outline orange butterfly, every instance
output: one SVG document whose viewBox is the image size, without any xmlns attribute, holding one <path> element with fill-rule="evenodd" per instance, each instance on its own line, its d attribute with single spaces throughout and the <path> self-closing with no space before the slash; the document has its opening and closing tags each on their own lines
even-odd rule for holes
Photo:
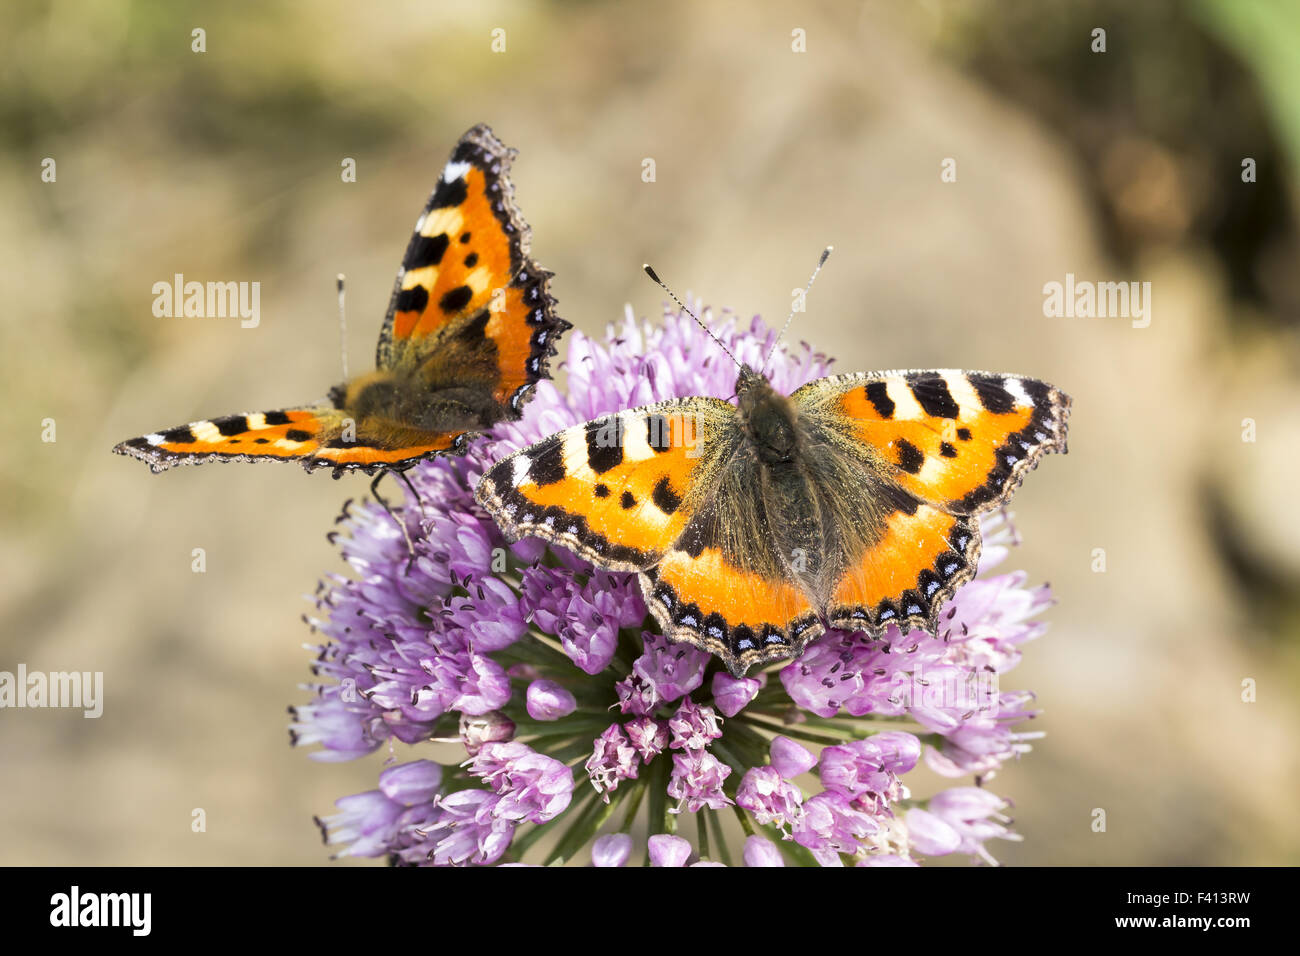
<svg viewBox="0 0 1300 956">
<path fill-rule="evenodd" d="M 300 461 L 307 470 L 330 466 L 336 479 L 345 471 L 399 472 L 428 457 L 463 453 L 470 437 L 504 419 L 517 419 L 535 384 L 548 375 L 548 360 L 569 323 L 555 315 L 548 273 L 529 257 L 530 231 L 515 205 L 508 171 L 515 151 L 504 146 L 486 125 L 477 125 L 462 136 L 420 216 L 402 262 L 379 339 L 375 372 L 331 388 L 327 399 L 308 405 L 194 422 L 122 442 L 112 451 L 142 459 L 156 473 L 178 465 L 223 461 Z"/>
<path fill-rule="evenodd" d="M 934 629 L 942 603 L 975 574 L 981 543 L 978 514 L 1001 507 L 1045 452 L 1065 452 L 1070 398 L 1048 383 L 1012 375 L 951 370 L 874 372 L 831 376 L 808 383 L 787 396 L 777 392 L 762 373 L 744 364 L 737 379 L 737 404 L 711 397 L 681 398 L 611 415 L 564 430 L 497 462 L 476 487 L 476 496 L 511 541 L 530 534 L 563 546 L 603 569 L 637 572 L 645 601 L 667 636 L 717 654 L 736 677 L 755 664 L 796 656 L 828 627 L 879 634 L 890 625 Z"/>
</svg>

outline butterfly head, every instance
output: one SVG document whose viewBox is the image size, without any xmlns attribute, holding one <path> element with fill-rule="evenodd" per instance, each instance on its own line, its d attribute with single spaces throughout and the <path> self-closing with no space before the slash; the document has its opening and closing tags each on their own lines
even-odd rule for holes
<svg viewBox="0 0 1300 956">
<path fill-rule="evenodd" d="M 738 412 L 746 434 L 759 459 L 768 465 L 792 461 L 797 453 L 798 437 L 794 405 L 788 397 L 775 390 L 766 376 L 747 365 L 742 365 L 737 381 Z"/>
</svg>

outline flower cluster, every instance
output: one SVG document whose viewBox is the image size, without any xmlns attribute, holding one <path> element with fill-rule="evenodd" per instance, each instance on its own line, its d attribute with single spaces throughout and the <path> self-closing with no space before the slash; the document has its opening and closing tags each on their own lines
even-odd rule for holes
<svg viewBox="0 0 1300 956">
<path fill-rule="evenodd" d="M 688 315 L 668 312 L 658 328 L 628 317 L 601 342 L 571 332 L 567 358 L 568 394 L 543 381 L 519 422 L 501 424 L 461 458 L 430 461 L 409 473 L 415 492 L 394 516 L 372 503 L 346 508 L 333 535 L 353 573 L 323 580 L 310 623 L 328 638 L 317 651 L 313 700 L 294 709 L 293 740 L 322 760 L 350 760 L 385 746 L 409 745 L 412 760 L 385 768 L 375 790 L 337 800 L 337 812 L 317 822 L 337 853 L 418 865 L 585 862 L 622 866 L 639 850 L 650 865 L 916 865 L 918 858 L 958 853 L 991 863 L 990 838 L 1013 839 L 1004 801 L 984 786 L 1003 763 L 1030 749 L 1020 724 L 1034 716 L 1031 693 L 1002 691 L 998 679 L 1018 663 L 1021 644 L 1043 633 L 1033 618 L 1051 602 L 1046 587 L 1026 588 L 1024 573 L 989 574 L 1006 557 L 1014 535 L 1004 514 L 986 521 L 980 573 L 947 602 L 937 634 L 891 629 L 880 638 L 828 631 L 796 659 L 738 679 L 702 650 L 666 641 L 646 611 L 634 576 L 597 570 L 568 552 L 529 538 L 510 546 L 472 498 L 479 477 L 500 457 L 566 427 L 614 411 L 687 395 L 732 396 L 737 367 Z M 717 321 L 703 319 L 738 360 L 760 368 L 776 336 L 756 318 L 746 327 L 728 315 Z M 776 350 L 764 370 L 784 393 L 828 372 L 827 359 L 806 347 Z M 922 759 L 939 775 L 973 780 L 923 799 L 913 796 L 903 779 Z M 445 767 L 421 756 L 427 740 L 463 743 L 465 761 Z M 399 519 L 415 545 L 410 555 Z"/>
</svg>

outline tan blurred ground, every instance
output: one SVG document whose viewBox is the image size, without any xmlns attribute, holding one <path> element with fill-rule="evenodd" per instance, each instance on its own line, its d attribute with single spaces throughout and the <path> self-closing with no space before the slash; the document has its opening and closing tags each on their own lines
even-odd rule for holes
<svg viewBox="0 0 1300 956">
<path fill-rule="evenodd" d="M 482 120 L 520 151 L 514 178 L 539 261 L 552 270 L 561 314 L 594 335 L 630 301 L 640 315 L 657 314 L 661 297 L 638 270 L 648 260 L 681 292 L 779 321 L 825 243 L 837 248 L 792 333 L 837 356 L 840 370 L 953 366 L 1023 372 L 1053 381 L 1075 397 L 1069 456 L 1047 459 L 1015 499 L 1023 546 L 1011 561 L 1053 584 L 1061 603 L 1010 683 L 1038 691 L 1047 738 L 997 778 L 997 791 L 1014 799 L 1022 842 L 993 848 L 1008 863 L 1231 864 L 1300 862 L 1296 626 L 1261 627 L 1207 517 L 1207 487 L 1237 489 L 1226 519 L 1291 582 L 1300 577 L 1292 483 L 1300 424 L 1294 326 L 1242 323 L 1217 257 L 1191 239 L 1140 243 L 1130 265 L 1115 261 L 1098 219 L 1089 160 L 1039 115 L 959 64 L 962 23 L 999 14 L 980 4 L 530 4 L 359 5 L 332 1 L 305 8 L 279 3 L 247 8 L 63 2 L 2 13 L 5 147 L 0 159 L 4 406 L 0 414 L 5 532 L 0 551 L 0 670 L 103 670 L 108 702 L 99 721 L 60 711 L 0 711 L 0 863 L 321 863 L 326 857 L 310 819 L 338 796 L 370 788 L 383 753 L 346 765 L 317 764 L 287 745 L 285 705 L 302 701 L 310 636 L 298 619 L 320 573 L 343 568 L 324 536 L 343 499 L 366 486 L 276 466 L 184 469 L 159 477 L 107 451 L 117 440 L 195 418 L 316 398 L 339 377 L 333 275 L 348 274 L 352 369 L 365 368 L 410 226 L 457 135 Z M 225 319 L 154 319 L 151 286 L 178 271 L 192 278 L 262 282 L 262 325 L 253 331 Z M 1066 276 L 1153 282 L 1154 321 L 1139 331 L 1120 319 L 1044 319 L 1042 285 Z M 206 28 L 208 53 L 190 53 L 191 28 Z M 40 183 L 40 160 L 57 159 L 58 183 Z M 358 183 L 340 183 L 342 158 L 357 159 Z M 1242 678 L 1258 680 L 1258 703 L 1240 702 Z M 506 28 L 507 53 L 490 53 L 491 28 Z M 958 160 L 958 182 L 940 183 L 943 158 Z M 207 810 L 207 833 L 190 833 L 192 808 Z M 39 441 L 43 418 L 57 420 L 57 443 Z M 1257 420 L 1258 442 L 1239 441 L 1244 417 Z M 195 547 L 207 550 L 207 574 L 190 571 Z M 807 53 L 791 52 L 793 28 L 807 30 Z M 1108 572 L 1091 573 L 1094 548 L 1106 549 Z M 1089 829 L 1096 807 L 1108 811 L 1106 834 Z M 657 182 L 641 182 L 643 158 L 656 160 Z M 1155 36 L 1124 35 L 1130 50 Z"/>
</svg>

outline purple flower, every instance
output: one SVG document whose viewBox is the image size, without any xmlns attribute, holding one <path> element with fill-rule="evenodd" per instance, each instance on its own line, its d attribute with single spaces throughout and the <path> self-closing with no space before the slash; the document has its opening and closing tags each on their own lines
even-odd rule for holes
<svg viewBox="0 0 1300 956">
<path fill-rule="evenodd" d="M 669 726 L 667 722 L 648 717 L 640 717 L 627 722 L 623 727 L 630 742 L 641 756 L 644 762 L 648 763 L 669 745 Z"/>
<path fill-rule="evenodd" d="M 697 705 L 687 698 L 668 722 L 668 728 L 672 736 L 670 744 L 671 748 L 696 750 L 706 748 L 710 741 L 722 737 L 722 732 L 716 714 L 712 707 Z"/>
<path fill-rule="evenodd" d="M 526 691 L 526 709 L 529 716 L 538 721 L 554 721 L 564 717 L 573 712 L 577 706 L 575 696 L 561 685 L 551 680 L 539 679 L 531 682 Z"/>
<path fill-rule="evenodd" d="M 874 836 L 879 826 L 874 816 L 854 808 L 850 798 L 839 792 L 824 791 L 804 802 L 802 815 L 793 827 L 793 840 L 810 850 L 822 866 L 843 866 L 840 854 L 854 854 L 865 848 L 860 841 Z"/>
<path fill-rule="evenodd" d="M 715 672 L 712 680 L 711 689 L 718 710 L 726 717 L 734 717 L 749 703 L 753 700 L 763 685 L 763 681 L 755 678 L 735 678 L 725 671 Z"/>
<path fill-rule="evenodd" d="M 485 744 L 513 740 L 517 728 L 515 722 L 498 711 L 491 711 L 485 714 L 473 715 L 462 713 L 459 723 L 459 732 L 462 743 L 470 756 L 476 756 Z"/>
<path fill-rule="evenodd" d="M 1009 831 L 1006 825 L 1012 821 L 1000 811 L 1009 806 L 1009 802 L 980 787 L 963 786 L 942 791 L 931 798 L 928 803 L 929 813 L 954 831 L 959 841 L 951 852 L 965 853 L 990 865 L 998 864 L 984 846 L 984 842 L 993 838 L 1020 840 L 1020 836 Z M 931 854 L 941 852 L 931 848 Z"/>
<path fill-rule="evenodd" d="M 878 813 L 906 793 L 897 776 L 914 768 L 921 754 L 921 742 L 913 735 L 900 732 L 884 732 L 865 739 L 828 747 L 821 752 L 820 775 L 825 788 L 846 794 L 859 805 Z"/>
<path fill-rule="evenodd" d="M 592 865 L 596 867 L 621 867 L 625 865 L 631 853 L 633 842 L 631 836 L 625 833 L 616 833 L 600 836 L 594 841 L 592 849 Z"/>
<path fill-rule="evenodd" d="M 657 867 L 682 867 L 686 866 L 692 852 L 691 844 L 682 838 L 666 834 L 658 834 L 650 837 L 648 842 L 651 865 Z"/>
<path fill-rule="evenodd" d="M 439 814 L 432 824 L 416 831 L 423 840 L 409 849 L 401 856 L 409 862 L 428 862 L 438 865 L 490 864 L 499 860 L 512 840 L 515 826 L 514 822 L 497 816 L 495 809 L 500 798 L 486 791 L 470 789 L 454 793 L 438 801 Z"/>
<path fill-rule="evenodd" d="M 637 751 L 619 725 L 611 724 L 595 741 L 592 754 L 585 766 L 592 784 L 608 803 L 609 793 L 616 789 L 622 780 L 634 778 L 638 775 Z"/>
<path fill-rule="evenodd" d="M 496 816 L 513 821 L 527 820 L 539 824 L 548 822 L 562 812 L 570 802 L 574 786 L 572 771 L 564 764 L 545 755 L 537 753 L 525 744 L 516 742 L 490 743 L 483 746 L 478 755 L 468 761 L 470 772 L 481 777 L 500 797 L 493 811 Z"/>
<path fill-rule="evenodd" d="M 689 645 L 671 644 L 661 635 L 646 632 L 642 635 L 645 652 L 633 663 L 633 673 L 653 689 L 659 700 L 669 702 L 679 699 L 702 685 L 705 667 L 710 659 L 710 655 Z"/>
<path fill-rule="evenodd" d="M 784 860 L 777 846 L 763 837 L 754 834 L 746 839 L 743 852 L 746 867 L 781 867 L 785 866 Z"/>
<path fill-rule="evenodd" d="M 772 740 L 770 747 L 770 757 L 772 766 L 783 779 L 790 780 L 808 771 L 817 764 L 818 758 L 803 746 L 783 735 L 777 735 Z"/>
<path fill-rule="evenodd" d="M 386 769 L 379 775 L 379 789 L 389 799 L 403 806 L 408 807 L 430 803 L 441 789 L 443 767 L 429 760 L 419 760 Z"/>
<path fill-rule="evenodd" d="M 1034 695 L 1002 684 L 1044 626 L 1037 618 L 1053 601 L 1046 587 L 1029 587 L 1024 572 L 994 573 L 1016 541 L 1002 514 L 986 518 L 980 572 L 941 609 L 938 633 L 887 631 L 878 639 L 836 630 L 823 634 L 799 658 L 735 679 L 709 653 L 667 640 L 647 611 L 636 574 L 596 569 L 572 553 L 531 538 L 509 545 L 472 496 L 480 477 L 503 455 L 602 414 L 685 396 L 734 396 L 737 366 L 690 317 L 669 312 L 658 327 L 627 317 L 599 341 L 574 332 L 567 338 L 568 395 L 542 381 L 519 421 L 502 423 L 470 444 L 466 456 L 425 462 L 407 472 L 420 502 L 398 481 L 389 485 L 397 519 L 374 502 L 347 506 L 332 532 L 349 572 L 324 576 L 307 620 L 319 638 L 308 701 L 293 709 L 292 740 L 320 760 L 351 760 L 385 747 L 403 763 L 379 771 L 377 789 L 341 798 L 320 825 L 332 852 L 415 865 L 546 865 L 573 856 L 601 867 L 629 864 L 635 834 L 647 827 L 649 859 L 658 866 L 717 866 L 744 827 L 744 864 L 773 867 L 811 855 L 820 865 L 914 865 L 915 859 L 959 852 L 989 863 L 988 839 L 1013 839 L 1002 799 L 978 787 L 958 786 L 926 798 L 908 793 L 918 758 L 943 776 L 988 781 L 1004 763 L 1031 750 Z M 764 365 L 777 335 L 763 324 L 705 310 L 700 315 L 738 360 L 763 369 L 784 394 L 829 372 L 827 360 L 807 346 L 778 348 Z M 708 848 L 671 833 L 677 812 L 697 813 Z M 434 763 L 430 744 L 463 746 L 463 757 Z M 886 718 L 925 728 L 920 736 L 891 730 Z M 577 767 L 584 768 L 595 794 L 573 783 Z M 399 519 L 412 537 L 415 558 L 408 553 Z"/>
<path fill-rule="evenodd" d="M 775 824 L 784 834 L 803 817 L 803 794 L 801 790 L 782 778 L 774 767 L 754 767 L 747 771 L 737 791 L 736 804 L 753 814 L 758 823 L 764 825 Z"/>
<path fill-rule="evenodd" d="M 667 787 L 668 796 L 679 801 L 678 810 L 682 809 L 694 813 L 704 808 L 719 809 L 733 802 L 723 791 L 723 783 L 732 772 L 730 768 L 707 750 L 688 750 L 682 753 L 672 754 L 673 768 Z"/>
</svg>

